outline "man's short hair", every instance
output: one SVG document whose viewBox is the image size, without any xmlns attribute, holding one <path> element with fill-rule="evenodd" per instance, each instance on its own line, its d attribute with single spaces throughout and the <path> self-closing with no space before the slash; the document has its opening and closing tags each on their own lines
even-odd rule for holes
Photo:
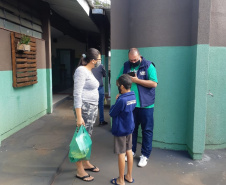
<svg viewBox="0 0 226 185">
<path fill-rule="evenodd" d="M 136 48 L 130 48 L 128 52 L 129 55 L 129 53 L 133 54 L 138 53 L 139 56 L 140 54 L 140 53 L 138 49 Z"/>
<path fill-rule="evenodd" d="M 123 85 L 127 91 L 128 90 L 130 89 L 132 85 L 132 81 L 130 76 L 128 74 L 124 74 L 120 76 L 117 81 L 117 85 Z"/>
</svg>

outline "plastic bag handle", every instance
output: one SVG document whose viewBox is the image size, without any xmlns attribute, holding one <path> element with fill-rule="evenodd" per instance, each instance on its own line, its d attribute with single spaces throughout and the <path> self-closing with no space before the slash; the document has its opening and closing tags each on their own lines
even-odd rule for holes
<svg viewBox="0 0 226 185">
<path fill-rule="evenodd" d="M 76 127 L 76 128 L 75 132 L 79 133 L 78 132 L 80 128 L 81 127 L 77 126 Z"/>
<path fill-rule="evenodd" d="M 84 125 L 80 125 L 82 126 L 76 126 L 76 132 L 78 133 L 81 127 L 83 133 L 84 133 L 84 129 L 85 129 Z"/>
</svg>

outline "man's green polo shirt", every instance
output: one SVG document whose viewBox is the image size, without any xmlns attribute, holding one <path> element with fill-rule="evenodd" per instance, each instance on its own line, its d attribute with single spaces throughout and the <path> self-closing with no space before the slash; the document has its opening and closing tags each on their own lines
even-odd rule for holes
<svg viewBox="0 0 226 185">
<path fill-rule="evenodd" d="M 148 76 L 149 80 L 153 81 L 157 83 L 158 83 L 157 77 L 157 73 L 156 69 L 153 65 L 152 63 L 147 70 L 148 74 Z M 134 91 L 136 97 L 137 103 L 136 107 L 140 108 L 140 100 L 139 95 L 138 88 L 136 83 L 132 83 L 131 90 L 132 91 Z M 137 72 L 139 68 L 139 66 L 138 66 L 134 68 L 130 68 L 132 69 L 129 71 L 133 71 Z M 123 73 L 124 67 L 123 66 L 117 78 L 118 79 Z M 154 106 L 154 104 L 150 105 L 143 108 L 153 108 Z"/>
</svg>

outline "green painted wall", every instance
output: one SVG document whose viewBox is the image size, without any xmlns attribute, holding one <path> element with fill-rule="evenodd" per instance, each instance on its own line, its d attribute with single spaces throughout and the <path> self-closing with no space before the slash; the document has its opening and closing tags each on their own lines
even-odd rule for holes
<svg viewBox="0 0 226 185">
<path fill-rule="evenodd" d="M 107 57 L 105 57 L 105 62 L 104 66 L 106 71 L 106 77 L 104 79 L 105 89 L 105 93 L 108 93 L 109 89 L 108 90 L 109 78 L 108 68 L 109 62 L 108 63 L 109 58 Z"/>
<path fill-rule="evenodd" d="M 226 55 L 226 47 L 212 47 L 205 45 L 200 45 L 180 47 L 159 47 L 139 48 L 141 55 L 147 59 L 154 62 L 156 65 L 159 83 L 156 89 L 156 96 L 155 111 L 154 115 L 155 119 L 153 146 L 155 147 L 178 150 L 188 150 L 193 159 L 201 159 L 203 153 L 206 148 L 226 148 L 226 137 L 225 133 L 226 127 L 226 104 L 225 106 L 226 98 L 225 94 L 226 90 L 226 72 L 225 74 L 226 65 L 225 61 Z M 116 79 L 123 64 L 128 58 L 128 50 L 112 50 L 111 65 L 111 104 L 115 103 L 115 97 L 118 92 L 115 83 Z M 209 91 L 213 96 L 207 94 Z"/>
<path fill-rule="evenodd" d="M 127 60 L 128 60 L 128 51 L 126 50 L 111 50 L 111 105 L 114 104 L 116 99 L 115 98 L 118 93 L 118 90 L 116 86 L 116 79 L 122 67 L 124 62 Z"/>
<path fill-rule="evenodd" d="M 193 121 L 193 123 L 192 127 L 189 127 L 188 140 L 187 145 L 189 154 L 191 155 L 193 159 L 201 159 L 204 152 L 205 146 L 205 139 L 206 121 L 207 99 L 207 90 L 208 72 L 209 50 L 209 45 L 196 45 L 195 48 L 194 53 L 196 66 L 195 64 L 195 72 L 193 78 L 195 77 L 195 81 L 194 87 L 192 93 L 194 93 L 193 104 L 193 117 L 189 118 L 191 125 Z"/>
<path fill-rule="evenodd" d="M 226 92 L 226 71 L 225 73 L 226 65 L 226 47 L 210 47 L 209 58 L 209 66 L 208 70 L 209 75 L 208 80 L 208 89 L 207 87 L 208 92 L 209 94 L 209 92 L 213 94 L 213 96 L 209 95 L 207 97 L 207 117 L 206 140 L 206 148 L 214 149 L 219 148 L 226 148 Z"/>
<path fill-rule="evenodd" d="M 189 96 L 189 100 L 188 115 L 189 115 L 188 120 L 188 124 L 186 128 L 187 130 L 186 136 L 187 140 L 186 140 L 188 152 L 190 147 L 191 148 L 191 152 L 190 153 L 192 154 L 193 145 L 193 141 L 194 123 L 194 118 L 195 110 L 194 106 L 195 102 L 194 98 L 195 96 L 195 89 L 196 67 L 197 50 L 197 46 L 193 46 L 192 48 L 191 65 L 191 69 L 190 74 L 191 72 L 191 78 L 189 84 L 190 82 L 191 87 Z"/>
<path fill-rule="evenodd" d="M 192 80 L 192 70 L 194 70 L 194 66 L 193 47 L 152 47 L 150 48 L 139 48 L 141 55 L 147 59 L 154 62 L 156 66 L 158 77 L 159 84 L 156 90 L 156 97 L 155 110 L 154 114 L 155 120 L 153 146 L 162 148 L 177 149 L 179 150 L 186 149 L 187 136 L 187 132 L 189 113 L 189 109 L 192 105 L 190 93 L 192 88 L 191 78 Z M 115 102 L 115 97 L 117 93 L 117 89 L 115 85 L 116 78 L 123 64 L 128 58 L 128 50 L 112 50 L 111 66 L 112 76 L 112 82 L 111 86 L 112 92 L 112 100 L 111 104 Z"/>
<path fill-rule="evenodd" d="M 52 113 L 53 109 L 53 99 L 52 84 L 52 69 L 46 69 L 46 80 L 47 92 L 46 90 L 47 96 L 47 113 L 50 114 Z"/>
<path fill-rule="evenodd" d="M 47 95 L 47 91 L 50 91 L 51 89 L 48 90 L 49 86 L 47 83 L 47 74 L 51 73 L 51 69 L 37 69 L 38 77 L 38 83 L 30 86 L 18 88 L 12 88 L 12 71 L 0 71 L 0 89 L 1 93 L 0 100 L 1 104 L 0 105 L 0 116 L 1 120 L 0 125 L 1 130 L 0 131 L 1 139 L 0 141 L 6 138 L 20 129 L 36 120 L 47 113 L 47 104 L 48 100 Z"/>
</svg>

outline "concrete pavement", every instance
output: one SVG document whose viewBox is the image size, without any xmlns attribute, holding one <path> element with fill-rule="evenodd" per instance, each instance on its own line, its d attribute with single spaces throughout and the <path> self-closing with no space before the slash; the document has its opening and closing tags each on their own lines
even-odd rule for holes
<svg viewBox="0 0 226 185">
<path fill-rule="evenodd" d="M 76 173 L 75 164 L 69 162 L 68 155 L 69 144 L 74 132 L 75 126 L 75 120 L 72 109 L 73 102 L 72 99 L 68 99 L 56 106 L 52 114 L 46 115 L 3 141 L 0 150 L 0 185 L 79 185 L 86 184 L 89 182 L 84 182 L 74 177 Z M 154 148 L 147 166 L 144 168 L 137 167 L 140 153 L 140 144 L 138 144 L 138 153 L 134 160 L 133 176 L 135 180 L 135 184 L 148 185 L 226 185 L 226 150 L 206 150 L 202 161 L 193 161 L 186 152 L 180 151 L 174 151 L 158 149 Z M 92 163 L 100 168 L 100 173 L 89 173 L 95 177 L 95 180 L 89 184 L 100 185 L 110 184 L 111 178 L 118 177 L 117 156 L 113 152 L 113 137 L 110 131 L 110 124 L 102 127 L 95 125 L 92 138 L 93 144 L 91 159 Z M 105 115 L 106 121 L 110 122 L 108 115 L 109 108 L 105 108 Z"/>
</svg>

